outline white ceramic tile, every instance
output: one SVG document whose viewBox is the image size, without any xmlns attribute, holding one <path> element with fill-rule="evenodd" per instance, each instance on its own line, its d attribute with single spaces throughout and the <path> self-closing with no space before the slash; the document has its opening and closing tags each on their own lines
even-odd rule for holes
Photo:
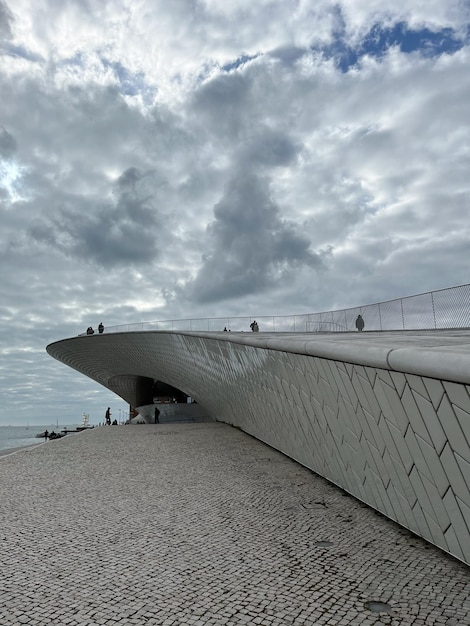
<svg viewBox="0 0 470 626">
<path fill-rule="evenodd" d="M 378 420 L 381 410 L 373 389 L 367 377 L 363 368 L 356 366 L 355 369 L 356 376 L 352 380 L 361 403 L 365 410 L 367 411 Z"/>
<path fill-rule="evenodd" d="M 403 497 L 403 495 L 392 486 L 387 490 L 389 494 L 392 490 L 396 496 L 399 506 L 399 507 L 394 510 L 398 511 L 402 510 L 402 516 L 395 519 L 399 523 L 404 524 L 408 528 L 414 532 L 420 533 L 420 526 L 417 520 L 412 507 L 416 502 L 411 502 L 407 499 Z"/>
<path fill-rule="evenodd" d="M 428 469 L 426 470 L 423 466 L 423 471 L 434 484 L 439 492 L 441 498 L 448 488 L 449 484 L 448 478 L 442 466 L 440 458 L 435 448 L 431 446 L 417 435 L 414 435 L 415 438 L 426 465 Z M 421 468 L 419 465 L 418 468 L 421 472 Z"/>
<path fill-rule="evenodd" d="M 433 538 L 421 505 L 419 501 L 414 504 L 413 509 L 413 514 L 418 523 L 419 527 L 419 534 L 425 539 L 433 543 Z"/>
<path fill-rule="evenodd" d="M 387 515 L 392 519 L 396 521 L 401 520 L 403 525 L 403 520 L 407 519 L 407 517 L 401 505 L 401 503 L 396 491 L 395 490 L 392 482 L 391 481 L 385 489 L 387 496 L 391 509 L 387 511 Z M 407 520 L 407 525 L 409 525 L 409 521 Z"/>
<path fill-rule="evenodd" d="M 413 393 L 413 395 L 426 427 L 426 429 L 438 454 L 439 454 L 445 444 L 447 439 L 434 408 L 431 402 L 418 394 Z"/>
<path fill-rule="evenodd" d="M 392 423 L 383 418 L 380 424 L 380 430 L 387 448 L 395 458 L 400 458 L 406 472 L 409 473 L 414 462 L 413 458 L 406 444 L 406 440 L 402 435 L 399 429 Z"/>
<path fill-rule="evenodd" d="M 442 384 L 440 380 L 428 378 L 423 378 L 423 382 L 425 386 L 432 403 L 436 411 L 442 399 L 444 393 L 444 389 Z"/>
<path fill-rule="evenodd" d="M 343 387 L 339 387 L 339 389 L 342 394 L 350 403 L 354 407 L 355 411 L 359 403 L 358 397 L 354 387 L 347 373 L 338 368 L 338 372 L 341 378 L 342 383 Z"/>
<path fill-rule="evenodd" d="M 460 496 L 467 504 L 470 508 L 470 462 L 463 458 L 458 454 L 454 452 L 454 456 L 457 464 L 463 477 L 463 479 L 468 489 L 468 499 L 464 498 L 463 489 Z"/>
<path fill-rule="evenodd" d="M 422 438 L 432 445 L 432 441 L 424 423 L 418 408 L 411 389 L 407 386 L 402 395 L 402 403 L 407 416 L 409 419 L 410 424 L 414 432 L 418 433 Z"/>
<path fill-rule="evenodd" d="M 406 378 L 404 374 L 400 372 L 398 372 L 390 371 L 390 375 L 396 389 L 400 397 L 402 395 L 406 385 Z"/>
<path fill-rule="evenodd" d="M 457 557 L 458 559 L 465 560 L 465 557 L 460 547 L 460 544 L 457 538 L 454 528 L 451 525 L 444 534 L 447 546 L 447 551 L 451 554 Z"/>
<path fill-rule="evenodd" d="M 455 498 L 465 522 L 468 530 L 468 537 L 470 543 L 470 506 L 466 503 L 456 496 L 455 497 Z"/>
<path fill-rule="evenodd" d="M 413 485 L 410 479 L 410 475 L 406 472 L 402 464 L 400 459 L 396 459 L 394 456 L 390 455 L 390 458 L 393 464 L 399 482 L 396 486 L 396 489 L 399 490 L 403 497 L 409 501 L 411 505 L 419 498 L 419 493 L 416 493 L 413 488 Z M 413 467 L 410 473 L 413 471 Z"/>
<path fill-rule="evenodd" d="M 379 510 L 383 510 L 383 504 L 378 492 L 376 484 L 378 481 L 378 476 L 368 464 L 365 469 L 365 479 L 364 488 L 367 494 L 367 503 L 373 507 Z"/>
<path fill-rule="evenodd" d="M 338 405 L 338 414 L 341 418 L 346 428 L 353 432 L 356 438 L 361 437 L 362 429 L 358 419 L 357 414 L 347 400 L 346 402 L 343 397 L 340 397 Z"/>
<path fill-rule="evenodd" d="M 443 398 L 438 410 L 438 414 L 442 427 L 452 449 L 458 453 L 464 458 L 469 457 L 469 449 L 458 420 L 457 419 L 447 396 L 446 394 Z"/>
<path fill-rule="evenodd" d="M 372 387 L 374 386 L 377 375 L 377 370 L 374 368 L 368 367 L 364 367 L 364 371 L 368 379 L 370 386 Z"/>
<path fill-rule="evenodd" d="M 385 416 L 399 428 L 403 435 L 408 427 L 409 423 L 409 419 L 404 408 L 397 390 L 393 387 L 391 387 L 380 378 L 379 378 L 376 383 L 374 390 L 378 399 L 381 409 Z"/>
<path fill-rule="evenodd" d="M 426 514 L 427 516 L 434 517 L 435 524 L 437 523 L 437 519 L 434 515 L 433 509 L 428 492 L 423 484 L 421 476 L 415 466 L 410 473 L 409 477 L 415 493 L 422 509 Z"/>
<path fill-rule="evenodd" d="M 436 521 L 433 516 L 432 516 L 423 508 L 423 513 L 425 517 L 432 536 L 432 542 L 437 545 L 445 545 L 446 543 L 443 532 L 440 525 Z"/>
<path fill-rule="evenodd" d="M 461 429 L 465 438 L 469 452 L 468 458 L 470 459 L 470 414 L 459 407 L 453 404 L 454 413 L 459 423 Z"/>
<path fill-rule="evenodd" d="M 447 395 L 451 403 L 456 405 L 469 413 L 470 413 L 470 398 L 466 390 L 465 385 L 460 384 L 447 381 L 443 381 L 443 385 L 445 389 Z"/>
<path fill-rule="evenodd" d="M 443 529 L 447 528 L 451 521 L 443 504 L 442 498 L 436 487 L 428 478 L 425 474 L 420 474 L 421 481 L 427 493 L 432 509 L 429 513 L 436 522 L 439 527 Z"/>
<path fill-rule="evenodd" d="M 378 418 L 377 422 L 368 412 L 365 408 L 361 407 L 357 410 L 357 415 L 362 427 L 362 429 L 367 440 L 371 442 L 380 452 L 382 455 L 386 445 L 382 433 L 378 424 Z"/>
<path fill-rule="evenodd" d="M 365 465 L 370 465 L 376 472 L 380 472 L 380 463 L 377 468 L 376 458 L 381 458 L 377 449 L 375 454 L 371 453 L 374 448 L 367 440 L 364 436 L 358 441 L 361 452 L 360 461 L 356 465 L 358 472 L 361 465 L 364 471 Z"/>
<path fill-rule="evenodd" d="M 412 390 L 425 398 L 429 400 L 427 389 L 423 382 L 422 378 L 420 376 L 409 374 L 407 374 L 406 377 L 408 384 Z"/>
<path fill-rule="evenodd" d="M 466 524 L 451 488 L 445 495 L 443 501 L 449 516 L 461 549 L 467 562 L 470 562 L 470 544 L 467 525 Z"/>
</svg>

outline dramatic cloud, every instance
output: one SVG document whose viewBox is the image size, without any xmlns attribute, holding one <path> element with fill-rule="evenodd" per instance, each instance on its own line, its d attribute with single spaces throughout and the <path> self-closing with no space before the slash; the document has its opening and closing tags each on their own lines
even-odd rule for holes
<svg viewBox="0 0 470 626">
<path fill-rule="evenodd" d="M 48 342 L 77 334 L 102 321 L 106 326 L 161 319 L 302 313 L 357 305 L 468 282 L 470 171 L 468 104 L 470 97 L 470 8 L 459 0 L 404 0 L 292 1 L 145 0 L 136 5 L 129 0 L 64 1 L 0 0 L 0 261 L 2 269 L 0 308 L 0 379 L 3 393 L 0 423 L 54 420 L 77 421 L 85 410 L 98 422 L 107 406 L 118 402 L 113 395 L 51 360 L 43 349 Z"/>
<path fill-rule="evenodd" d="M 12 35 L 12 29 L 13 15 L 8 6 L 1 0 L 0 1 L 0 36 L 2 40 L 7 40 L 11 39 Z"/>
<path fill-rule="evenodd" d="M 281 218 L 280 211 L 271 199 L 268 181 L 254 174 L 243 172 L 228 183 L 224 197 L 214 208 L 215 220 L 208 225 L 210 251 L 203 256 L 203 264 L 192 287 L 194 300 L 204 302 L 208 302 L 243 296 L 254 293 L 262 293 L 290 278 L 297 267 L 305 265 L 317 270 L 322 267 L 320 256 L 309 250 L 310 241 L 296 230 L 294 225 Z M 283 159 L 275 147 L 275 158 Z"/>
</svg>

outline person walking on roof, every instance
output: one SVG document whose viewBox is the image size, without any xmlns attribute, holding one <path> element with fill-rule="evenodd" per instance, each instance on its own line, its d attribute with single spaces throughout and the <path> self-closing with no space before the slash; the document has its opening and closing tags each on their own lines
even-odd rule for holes
<svg viewBox="0 0 470 626">
<path fill-rule="evenodd" d="M 359 314 L 356 319 L 355 325 L 358 332 L 362 332 L 364 328 L 365 324 L 364 320 L 360 314 Z"/>
</svg>

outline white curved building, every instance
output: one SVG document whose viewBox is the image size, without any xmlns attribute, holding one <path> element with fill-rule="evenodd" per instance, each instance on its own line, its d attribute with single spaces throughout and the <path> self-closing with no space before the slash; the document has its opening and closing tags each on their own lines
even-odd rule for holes
<svg viewBox="0 0 470 626">
<path fill-rule="evenodd" d="M 400 524 L 464 562 L 470 565 L 470 331 L 466 330 L 436 331 L 289 334 L 145 331 L 81 336 L 49 344 L 48 354 L 107 387 L 136 408 L 152 405 L 155 380 L 175 387 L 196 400 L 201 410 L 210 418 L 236 426 L 301 463 Z"/>
</svg>

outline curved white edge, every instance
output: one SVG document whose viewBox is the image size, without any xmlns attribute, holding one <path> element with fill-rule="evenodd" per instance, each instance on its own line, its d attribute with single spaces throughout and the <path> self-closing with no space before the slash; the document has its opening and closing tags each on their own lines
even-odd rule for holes
<svg viewBox="0 0 470 626">
<path fill-rule="evenodd" d="M 271 334 L 188 331 L 135 331 L 88 337 L 79 337 L 83 341 L 98 341 L 102 338 L 144 334 L 182 335 L 229 342 L 254 347 L 322 358 L 370 367 L 437 378 L 470 385 L 470 342 L 464 341 L 459 345 L 439 345 L 434 347 L 415 345 L 411 347 L 395 347 L 391 339 L 388 346 L 386 339 L 377 344 L 356 334 L 337 337 L 332 342 L 322 337 L 314 338 L 308 335 L 297 335 L 276 337 Z M 49 345 L 46 349 L 53 356 L 49 348 L 68 339 L 64 339 Z"/>
<path fill-rule="evenodd" d="M 388 358 L 388 365 L 386 369 L 412 374 L 467 384 L 470 384 L 470 353 L 457 351 L 447 352 L 444 348 L 432 349 L 401 348 L 390 351 Z"/>
<path fill-rule="evenodd" d="M 294 336 L 290 337 L 275 338 L 271 335 L 262 335 L 224 332 L 216 333 L 183 331 L 170 334 L 181 334 L 227 341 L 244 345 L 329 359 L 370 367 L 437 378 L 461 383 L 470 384 L 470 344 L 448 346 L 424 347 L 417 345 L 408 348 L 378 345 L 358 340 L 348 340 L 347 336 L 340 340 L 331 341 Z"/>
</svg>

